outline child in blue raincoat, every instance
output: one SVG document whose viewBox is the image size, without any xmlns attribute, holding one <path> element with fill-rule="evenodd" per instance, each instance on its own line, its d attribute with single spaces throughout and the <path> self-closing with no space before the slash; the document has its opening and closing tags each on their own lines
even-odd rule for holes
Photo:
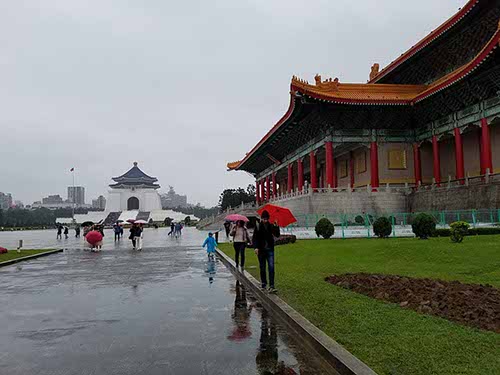
<svg viewBox="0 0 500 375">
<path fill-rule="evenodd" d="M 202 246 L 203 248 L 207 247 L 207 254 L 209 258 L 213 258 L 215 254 L 215 250 L 217 246 L 217 244 L 214 237 L 212 232 L 210 232 L 204 242 Z"/>
</svg>

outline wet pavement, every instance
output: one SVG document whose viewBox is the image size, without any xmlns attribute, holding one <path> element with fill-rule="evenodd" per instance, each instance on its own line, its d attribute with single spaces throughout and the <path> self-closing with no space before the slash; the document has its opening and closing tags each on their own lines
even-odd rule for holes
<svg viewBox="0 0 500 375">
<path fill-rule="evenodd" d="M 79 374 L 321 374 L 329 371 L 317 356 L 308 352 L 252 298 L 221 263 L 208 261 L 201 246 L 205 233 L 187 228 L 180 240 L 166 238 L 166 230 L 146 230 L 143 252 L 132 251 L 128 239 L 116 244 L 108 238 L 101 253 L 92 253 L 80 248 L 80 242 L 75 240 L 73 246 L 64 252 L 11 266 L 0 268 L 0 313 L 3 323 L 0 327 L 0 373 L 12 375 L 25 374 Z M 56 247 L 48 244 L 39 247 Z"/>
</svg>

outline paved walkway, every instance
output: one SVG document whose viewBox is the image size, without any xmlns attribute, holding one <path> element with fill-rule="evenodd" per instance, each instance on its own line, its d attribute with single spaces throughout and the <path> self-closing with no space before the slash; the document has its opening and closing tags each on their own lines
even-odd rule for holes
<svg viewBox="0 0 500 375">
<path fill-rule="evenodd" d="M 0 269 L 0 368 L 2 374 L 16 375 L 35 374 L 45 375 L 128 374 L 312 374 L 325 373 L 322 362 L 303 350 L 235 280 L 221 263 L 208 261 L 200 247 L 204 234 L 189 228 L 179 241 L 162 238 L 153 241 L 153 235 L 149 239 L 155 246 L 149 248 L 147 235 L 143 252 L 133 252 L 127 240 L 115 247 L 111 242 L 98 254 L 76 248 L 54 255 Z"/>
</svg>

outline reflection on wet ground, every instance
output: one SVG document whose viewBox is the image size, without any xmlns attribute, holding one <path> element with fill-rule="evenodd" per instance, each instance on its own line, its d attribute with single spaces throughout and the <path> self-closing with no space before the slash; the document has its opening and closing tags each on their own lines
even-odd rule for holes
<svg viewBox="0 0 500 375">
<path fill-rule="evenodd" d="M 172 240 L 146 232 L 145 249 L 141 252 L 132 251 L 127 240 L 117 245 L 108 242 L 101 253 L 91 253 L 76 247 L 61 253 L 7 267 L 0 268 L 0 315 L 5 323 L 0 326 L 0 366 L 2 374 L 263 374 L 313 374 L 326 373 L 324 363 L 302 348 L 233 277 L 219 261 L 209 261 L 201 247 L 205 234 L 189 228 L 180 240 Z"/>
</svg>

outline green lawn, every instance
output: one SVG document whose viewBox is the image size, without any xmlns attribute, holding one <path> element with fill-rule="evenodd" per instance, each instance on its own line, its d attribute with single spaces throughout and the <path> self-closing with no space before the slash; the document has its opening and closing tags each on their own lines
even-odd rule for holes
<svg viewBox="0 0 500 375">
<path fill-rule="evenodd" d="M 6 254 L 0 254 L 0 262 L 2 262 L 14 259 L 28 256 L 32 255 L 49 251 L 53 250 L 51 249 L 41 249 L 39 250 L 23 250 L 19 253 L 15 250 L 11 250 Z"/>
<path fill-rule="evenodd" d="M 413 374 L 475 374 L 479 375 L 500 374 L 500 335 L 463 326 L 438 318 L 403 309 L 397 305 L 376 300 L 327 283 L 324 278 L 332 274 L 359 272 L 391 274 L 457 280 L 468 283 L 488 283 L 500 288 L 500 236 L 477 236 L 466 238 L 463 244 L 452 244 L 448 238 L 434 238 L 426 241 L 410 239 L 301 240 L 294 244 L 278 247 L 276 251 L 276 285 L 282 298 L 317 326 L 380 374 L 402 375 Z M 248 249 L 246 269 L 258 278 L 257 261 L 252 249 Z M 221 248 L 234 258 L 234 251 L 230 244 L 221 244 Z"/>
</svg>

